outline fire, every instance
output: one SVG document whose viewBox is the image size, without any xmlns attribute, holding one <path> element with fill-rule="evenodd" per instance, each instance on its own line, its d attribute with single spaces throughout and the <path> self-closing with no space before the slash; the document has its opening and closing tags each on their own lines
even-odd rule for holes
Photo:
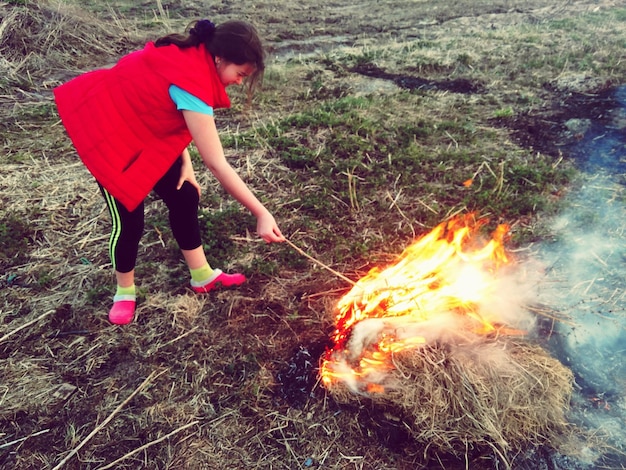
<svg viewBox="0 0 626 470">
<path fill-rule="evenodd" d="M 336 328 L 332 338 L 334 345 L 323 357 L 320 373 L 326 387 L 341 380 L 354 391 L 380 392 L 384 391 L 384 379 L 393 367 L 393 355 L 404 350 L 418 348 L 433 341 L 465 334 L 491 334 L 498 328 L 498 319 L 490 310 L 482 307 L 499 290 L 498 271 L 511 260 L 505 251 L 504 239 L 509 229 L 506 225 L 499 225 L 488 242 L 480 242 L 477 230 L 487 222 L 476 219 L 470 214 L 443 223 L 405 249 L 394 264 L 384 269 L 375 268 L 357 282 L 354 286 L 337 304 Z"/>
</svg>

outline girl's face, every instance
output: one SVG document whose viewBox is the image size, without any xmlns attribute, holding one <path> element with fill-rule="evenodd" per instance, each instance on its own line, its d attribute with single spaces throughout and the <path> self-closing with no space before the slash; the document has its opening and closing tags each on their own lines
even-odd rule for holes
<svg viewBox="0 0 626 470">
<path fill-rule="evenodd" d="M 240 65 L 235 64 L 224 60 L 219 57 L 216 57 L 216 69 L 221 82 L 226 87 L 232 85 L 241 85 L 243 80 L 254 72 L 255 68 L 252 64 L 248 63 Z"/>
</svg>

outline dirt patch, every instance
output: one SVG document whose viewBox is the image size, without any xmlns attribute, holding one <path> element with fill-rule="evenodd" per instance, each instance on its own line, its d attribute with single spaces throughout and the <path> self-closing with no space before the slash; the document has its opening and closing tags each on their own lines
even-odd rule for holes
<svg viewBox="0 0 626 470">
<path fill-rule="evenodd" d="M 350 69 L 350 72 L 366 76 L 371 78 L 389 80 L 401 88 L 409 90 L 423 90 L 448 91 L 454 93 L 470 94 L 471 93 L 480 93 L 483 89 L 482 85 L 473 83 L 469 80 L 463 78 L 448 80 L 432 80 L 413 76 L 390 73 L 372 64 L 356 65 Z"/>
<path fill-rule="evenodd" d="M 616 101 L 615 94 L 616 87 L 621 84 L 607 83 L 598 84 L 591 80 L 585 85 L 586 92 L 580 92 L 578 86 L 575 90 L 549 84 L 545 86 L 546 98 L 546 105 L 541 109 L 523 113 L 510 119 L 492 121 L 497 125 L 502 125 L 511 131 L 514 139 L 522 146 L 556 157 L 563 156 L 563 150 L 581 140 L 584 136 L 588 121 L 605 122 L 609 121 L 614 110 L 620 107 Z M 580 81 L 576 81 L 576 85 L 580 85 Z"/>
</svg>

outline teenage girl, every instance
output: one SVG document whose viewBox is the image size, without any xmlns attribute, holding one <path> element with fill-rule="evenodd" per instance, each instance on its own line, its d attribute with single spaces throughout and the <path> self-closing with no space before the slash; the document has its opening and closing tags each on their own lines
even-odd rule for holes
<svg viewBox="0 0 626 470">
<path fill-rule="evenodd" d="M 238 273 L 228 274 L 209 266 L 201 243 L 198 216 L 200 189 L 196 179 L 187 147 L 193 139 L 204 163 L 226 190 L 257 218 L 257 233 L 267 242 L 282 242 L 284 238 L 273 216 L 257 199 L 226 160 L 213 117 L 214 109 L 231 106 L 225 87 L 246 83 L 250 94 L 261 79 L 264 68 L 264 51 L 255 28 L 247 22 L 231 21 L 215 26 L 209 19 L 194 22 L 187 34 L 173 34 L 148 43 L 145 48 L 122 57 L 115 66 L 83 74 L 55 89 L 55 99 L 61 119 L 81 159 L 97 181 L 112 218 L 112 230 L 109 242 L 109 250 L 117 281 L 117 289 L 108 318 L 114 324 L 127 324 L 133 320 L 136 303 L 134 273 L 139 243 L 144 227 L 144 199 L 153 190 L 167 204 L 171 229 L 191 273 L 191 288 L 198 293 L 206 293 L 218 286 L 241 285 L 246 277 Z"/>
</svg>

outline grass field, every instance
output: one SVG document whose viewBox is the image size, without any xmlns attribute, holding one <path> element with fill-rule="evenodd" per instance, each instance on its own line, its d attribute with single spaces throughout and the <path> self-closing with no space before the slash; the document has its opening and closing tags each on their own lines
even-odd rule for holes
<svg viewBox="0 0 626 470">
<path fill-rule="evenodd" d="M 423 442 L 404 441 L 398 449 L 364 404 L 338 405 L 316 381 L 314 369 L 304 380 L 304 395 L 290 396 L 282 381 L 300 346 L 319 355 L 333 328 L 334 305 L 350 286 L 301 252 L 353 280 L 396 258 L 409 243 L 453 215 L 474 212 L 489 219 L 485 231 L 502 222 L 511 225 L 510 248 L 521 253 L 543 236 L 542 219 L 559 211 L 563 194 L 577 185 L 577 172 L 559 147 L 576 139 L 563 124 L 570 118 L 582 118 L 594 96 L 625 82 L 626 11 L 619 1 L 359 1 L 348 5 L 332 0 L 292 2 L 266 0 L 259 2 L 25 0 L 0 2 L 0 294 L 0 465 L 4 468 L 172 468 L 338 468 L 387 469 L 434 468 L 523 468 L 548 450 L 514 447 L 503 452 L 459 441 L 456 455 L 443 455 Z M 201 219 L 207 255 L 212 266 L 245 272 L 250 281 L 240 288 L 197 297 L 187 289 L 188 273 L 169 231 L 166 210 L 158 200 L 149 198 L 137 271 L 139 299 L 137 320 L 126 328 L 109 325 L 106 316 L 115 286 L 106 247 L 110 222 L 96 185 L 77 157 L 60 124 L 51 89 L 83 71 L 114 63 L 120 56 L 167 32 L 182 30 L 190 20 L 207 16 L 217 22 L 238 17 L 255 23 L 267 44 L 269 61 L 263 87 L 248 108 L 242 91 L 231 92 L 233 107 L 216 117 L 228 159 L 272 213 L 291 244 L 267 245 L 254 236 L 255 220 L 226 195 L 193 151 L 197 177 L 203 188 Z"/>
</svg>

